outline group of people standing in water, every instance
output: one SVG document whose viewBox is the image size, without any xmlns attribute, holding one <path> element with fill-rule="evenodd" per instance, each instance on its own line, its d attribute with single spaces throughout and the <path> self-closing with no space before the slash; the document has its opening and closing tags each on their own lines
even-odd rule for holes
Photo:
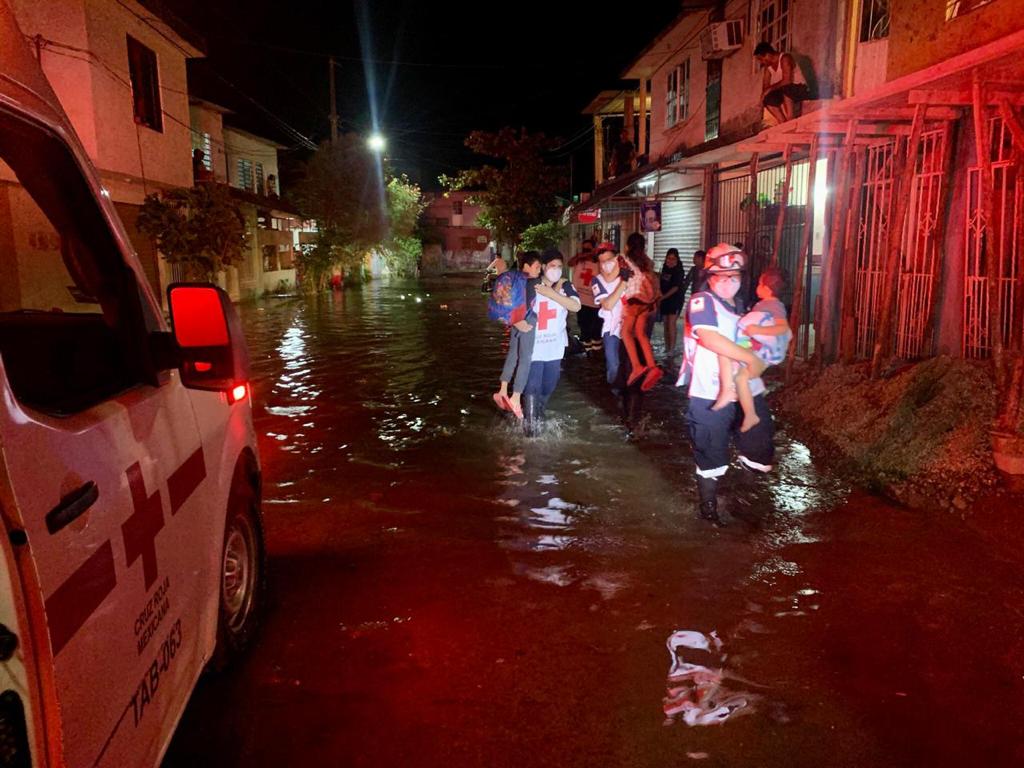
<svg viewBox="0 0 1024 768">
<path fill-rule="evenodd" d="M 522 420 L 527 436 L 538 434 L 548 403 L 559 381 L 562 360 L 570 344 L 568 316 L 577 314 L 581 349 L 591 356 L 604 355 L 606 381 L 615 395 L 623 399 L 627 424 L 635 423 L 643 397 L 674 367 L 680 314 L 685 317 L 680 369 L 675 384 L 688 386 L 687 422 L 695 459 L 701 517 L 722 526 L 717 506 L 717 484 L 730 465 L 730 443 L 735 443 L 739 465 L 754 472 L 770 472 L 774 455 L 772 417 L 764 398 L 763 370 L 783 360 L 792 335 L 780 297 L 784 276 L 775 268 L 764 269 L 754 289 L 758 302 L 749 313 L 741 289 L 749 261 L 741 248 L 725 243 L 694 253 L 692 266 L 684 268 L 676 248 L 669 249 L 659 273 L 645 250 L 645 237 L 634 232 L 621 254 L 611 242 L 584 241 L 580 252 L 566 263 L 558 250 L 520 253 L 517 266 L 527 283 L 522 311 L 510 319 L 509 347 L 498 390 L 492 395 L 497 406 Z M 665 360 L 658 366 L 649 336 L 658 318 L 664 326 Z"/>
</svg>

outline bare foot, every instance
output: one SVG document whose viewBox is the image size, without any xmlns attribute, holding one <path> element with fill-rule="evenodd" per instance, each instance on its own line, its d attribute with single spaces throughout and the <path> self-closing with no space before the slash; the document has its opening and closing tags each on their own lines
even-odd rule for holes
<svg viewBox="0 0 1024 768">
<path fill-rule="evenodd" d="M 755 413 L 748 416 L 745 415 L 740 427 L 740 432 L 747 432 L 761 422 L 760 418 Z"/>
<path fill-rule="evenodd" d="M 716 411 L 722 410 L 734 401 L 732 391 L 727 390 L 721 393 L 711 408 L 711 410 Z"/>
<path fill-rule="evenodd" d="M 521 400 L 521 393 L 515 392 L 506 400 L 509 406 L 509 410 L 519 419 L 523 419 L 523 413 L 520 402 Z"/>
</svg>

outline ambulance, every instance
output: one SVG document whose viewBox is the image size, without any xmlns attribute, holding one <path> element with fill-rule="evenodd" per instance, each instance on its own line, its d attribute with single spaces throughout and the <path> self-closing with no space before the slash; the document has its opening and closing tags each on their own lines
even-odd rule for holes
<svg viewBox="0 0 1024 768">
<path fill-rule="evenodd" d="M 237 316 L 225 293 L 210 284 L 179 284 L 169 287 L 167 324 L 114 208 L 5 2 L 0 0 L 0 565 L 0 767 L 158 766 L 200 674 L 247 648 L 257 627 L 264 595 L 264 553 L 260 507 L 260 468 L 251 412 L 247 352 Z"/>
</svg>

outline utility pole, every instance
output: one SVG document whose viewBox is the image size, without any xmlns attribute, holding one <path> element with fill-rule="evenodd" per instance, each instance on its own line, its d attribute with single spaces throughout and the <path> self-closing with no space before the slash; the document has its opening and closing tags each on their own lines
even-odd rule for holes
<svg viewBox="0 0 1024 768">
<path fill-rule="evenodd" d="M 338 118 L 336 104 L 335 69 L 335 63 L 332 55 L 329 59 L 329 79 L 330 101 L 330 138 L 332 146 L 337 143 L 338 135 Z"/>
</svg>

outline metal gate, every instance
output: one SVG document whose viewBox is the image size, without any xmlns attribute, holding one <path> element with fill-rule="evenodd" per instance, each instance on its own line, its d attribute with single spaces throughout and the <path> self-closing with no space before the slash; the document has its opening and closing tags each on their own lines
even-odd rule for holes
<svg viewBox="0 0 1024 768">
<path fill-rule="evenodd" d="M 1022 299 L 1017 294 L 1015 283 L 1020 270 L 1020 229 L 1024 224 L 1024 179 L 1012 159 L 1012 140 L 1008 129 L 1001 118 L 990 118 L 989 127 L 993 183 L 995 189 L 992 228 L 994 234 L 1002 312 L 1000 322 L 1003 343 L 1009 340 L 1015 302 Z M 968 169 L 967 222 L 965 229 L 965 268 L 963 342 L 963 355 L 969 358 L 982 358 L 991 355 L 988 303 L 988 277 L 984 256 L 985 234 L 982 215 L 981 169 L 976 166 Z"/>
<path fill-rule="evenodd" d="M 949 128 L 945 127 L 923 133 L 915 167 L 915 174 L 911 190 L 897 294 L 896 356 L 903 359 L 921 358 L 927 334 L 927 325 L 932 320 L 935 286 L 939 269 L 941 245 L 937 240 L 945 185 L 945 162 L 949 139 Z"/>
<path fill-rule="evenodd" d="M 785 183 L 785 165 L 758 170 L 757 183 L 758 212 L 754 233 L 749 232 L 749 174 L 719 181 L 717 185 L 715 242 L 745 243 L 751 260 L 750 281 L 755 280 L 769 261 L 773 253 L 777 218 L 781 213 L 782 189 Z M 787 278 L 787 285 L 781 297 L 788 306 L 791 302 L 799 248 L 805 223 L 809 160 L 793 161 L 784 223 L 779 250 L 779 264 Z M 753 233 L 753 243 L 746 242 Z"/>
<path fill-rule="evenodd" d="M 654 234 L 654 249 L 651 255 L 660 268 L 666 252 L 669 248 L 678 248 L 681 263 L 688 267 L 693 252 L 701 248 L 701 197 L 698 195 L 684 199 L 662 199 L 662 209 L 661 230 Z"/>
<path fill-rule="evenodd" d="M 893 186 L 897 143 L 892 141 L 867 147 L 865 161 L 867 165 L 862 192 L 862 202 L 858 236 L 855 289 L 855 354 L 861 358 L 870 358 L 873 351 L 885 274 L 885 251 L 888 240 L 889 223 L 892 217 L 894 203 Z"/>
</svg>

